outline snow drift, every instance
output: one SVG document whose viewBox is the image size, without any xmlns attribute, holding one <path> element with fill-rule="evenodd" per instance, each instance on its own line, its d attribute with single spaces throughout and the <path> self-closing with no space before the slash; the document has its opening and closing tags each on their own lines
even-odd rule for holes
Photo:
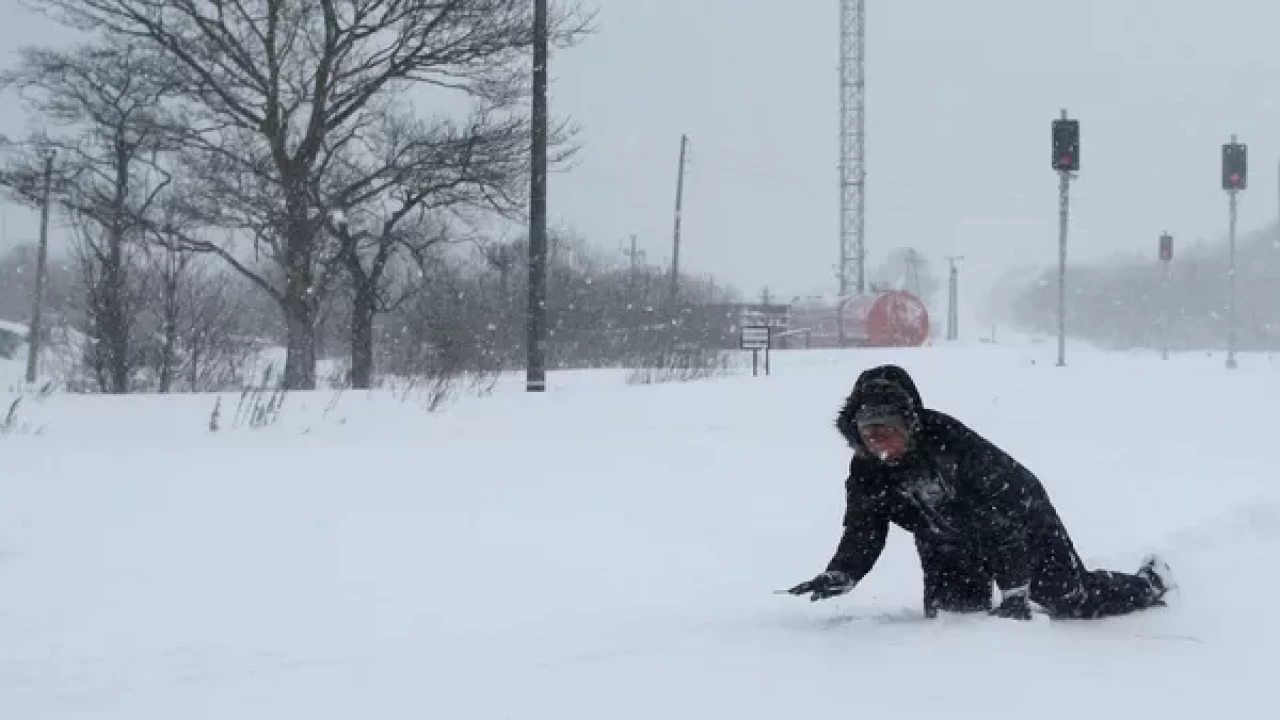
<svg viewBox="0 0 1280 720">
<path fill-rule="evenodd" d="M 0 717 L 30 720 L 68 719 L 591 718 L 973 717 L 1011 713 L 1043 718 L 1264 718 L 1272 712 L 1273 653 L 1280 630 L 1271 606 L 1280 589 L 1280 497 L 1270 452 L 1279 422 L 1280 366 L 1264 356 L 1244 356 L 1236 373 L 1202 354 L 1169 360 L 1072 349 L 1067 368 L 1053 368 L 1050 348 L 983 346 L 882 351 L 774 353 L 773 375 L 636 387 L 614 372 L 555 374 L 549 394 L 525 395 L 517 378 L 487 398 L 466 400 L 438 414 L 378 393 L 292 395 L 275 425 L 207 430 L 212 397 L 50 397 L 24 406 L 28 430 L 0 438 Z M 895 530 L 877 568 L 851 595 L 822 604 L 772 593 L 822 569 L 838 539 L 847 452 L 831 424 L 840 402 L 861 369 L 888 360 L 915 374 L 927 403 L 950 412 L 1019 458 L 1045 482 L 1087 563 L 1132 570 L 1147 550 L 1166 554 L 1182 587 L 1169 608 L 1103 621 L 1021 623 L 984 618 L 919 619 L 919 570 L 907 537 Z"/>
</svg>

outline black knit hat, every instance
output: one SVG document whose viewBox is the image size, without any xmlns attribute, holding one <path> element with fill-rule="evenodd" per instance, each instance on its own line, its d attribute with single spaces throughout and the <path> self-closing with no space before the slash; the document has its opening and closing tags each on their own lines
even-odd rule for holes
<svg viewBox="0 0 1280 720">
<path fill-rule="evenodd" d="M 884 381 L 874 381 L 866 386 L 860 398 L 859 405 L 854 413 L 854 421 L 858 424 L 887 424 L 905 428 L 908 424 L 908 415 L 914 411 L 912 397 L 895 383 Z"/>
</svg>

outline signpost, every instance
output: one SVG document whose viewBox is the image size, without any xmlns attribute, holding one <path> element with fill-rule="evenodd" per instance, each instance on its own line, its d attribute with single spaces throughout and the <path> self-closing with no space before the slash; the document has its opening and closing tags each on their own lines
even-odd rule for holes
<svg viewBox="0 0 1280 720">
<path fill-rule="evenodd" d="M 770 354 L 772 327 L 767 325 L 755 325 L 751 326 L 742 326 L 740 332 L 740 349 L 752 350 L 753 366 L 753 377 L 758 376 L 759 360 L 759 352 L 764 349 L 765 359 L 764 367 L 766 376 L 770 375 Z"/>
</svg>

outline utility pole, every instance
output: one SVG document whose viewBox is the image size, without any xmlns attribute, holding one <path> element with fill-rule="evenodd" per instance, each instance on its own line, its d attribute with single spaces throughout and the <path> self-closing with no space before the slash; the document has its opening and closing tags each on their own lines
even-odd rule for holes
<svg viewBox="0 0 1280 720">
<path fill-rule="evenodd" d="M 670 300 L 671 310 L 673 314 L 677 311 L 679 288 L 679 262 L 684 182 L 686 171 L 686 163 L 688 140 L 687 135 L 681 135 L 674 219 L 673 244 L 670 284 Z"/>
<path fill-rule="evenodd" d="M 949 299 L 948 303 L 947 340 L 958 340 L 958 271 L 957 262 L 963 260 L 964 256 L 946 256 L 949 263 Z"/>
<path fill-rule="evenodd" d="M 32 384 L 36 383 L 39 350 L 42 334 L 42 310 L 45 279 L 47 274 L 48 230 L 53 165 L 55 154 L 54 150 L 47 150 L 45 157 L 41 205 L 41 217 L 33 304 L 28 334 L 28 359 L 26 371 L 26 383 Z"/>
<path fill-rule="evenodd" d="M 918 252 L 913 248 L 906 249 L 906 256 L 904 261 L 905 267 L 904 289 L 918 297 L 921 293 L 920 284 L 920 275 L 919 271 L 920 259 Z"/>
<path fill-rule="evenodd" d="M 547 96 L 548 46 L 548 0 L 534 0 L 531 136 L 531 197 L 529 222 L 526 392 L 544 392 L 546 388 L 547 318 L 546 296 L 547 292 L 547 148 L 548 100 Z"/>
<path fill-rule="evenodd" d="M 1059 173 L 1059 271 L 1058 294 L 1058 367 L 1065 367 L 1066 303 L 1066 268 L 1069 221 L 1069 188 L 1074 172 L 1079 171 L 1080 153 L 1079 122 L 1068 118 L 1067 109 L 1062 109 L 1060 119 L 1052 122 L 1053 168 Z"/>
<path fill-rule="evenodd" d="M 632 282 L 634 282 L 639 270 L 639 264 L 641 260 L 645 255 L 644 251 L 638 249 L 638 236 L 633 233 L 630 237 L 629 250 L 623 252 L 628 257 L 629 263 L 629 272 Z"/>
<path fill-rule="evenodd" d="M 637 249 L 638 238 L 636 234 L 630 235 L 630 247 L 629 251 L 624 251 L 629 260 L 628 283 L 628 305 L 633 307 L 636 303 L 635 296 L 638 279 L 639 261 L 645 255 L 644 251 Z"/>
<path fill-rule="evenodd" d="M 1237 136 L 1233 133 L 1228 144 L 1222 146 L 1222 179 L 1223 189 L 1227 192 L 1229 201 L 1229 252 L 1228 349 L 1226 365 L 1227 369 L 1236 369 L 1238 365 L 1235 357 L 1237 337 L 1236 260 L 1236 234 L 1238 193 L 1247 187 L 1247 147 L 1237 141 Z"/>
<path fill-rule="evenodd" d="M 1173 254 L 1173 237 L 1167 232 L 1160 236 L 1158 253 L 1163 269 L 1163 285 L 1162 290 L 1164 310 L 1164 318 L 1161 356 L 1163 360 L 1167 360 L 1169 355 L 1170 336 L 1173 312 L 1173 304 L 1171 292 L 1171 270 L 1170 265 Z"/>
</svg>

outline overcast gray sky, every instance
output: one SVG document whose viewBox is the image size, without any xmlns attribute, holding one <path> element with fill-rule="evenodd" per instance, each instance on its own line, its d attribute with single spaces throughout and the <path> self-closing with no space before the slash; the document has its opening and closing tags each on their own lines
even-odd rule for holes
<svg viewBox="0 0 1280 720">
<path fill-rule="evenodd" d="M 895 247 L 914 245 L 938 261 L 946 254 L 965 254 L 964 289 L 972 297 L 1013 264 L 1057 262 L 1057 178 L 1049 167 L 1049 124 L 1063 106 L 1082 122 L 1082 175 L 1073 187 L 1071 257 L 1083 260 L 1139 252 L 1155 257 L 1156 237 L 1167 228 L 1182 244 L 1198 237 L 1217 240 L 1226 230 L 1226 201 L 1219 185 L 1219 147 L 1234 132 L 1250 145 L 1251 187 L 1241 201 L 1241 231 L 1272 223 L 1277 213 L 1277 161 L 1280 157 L 1280 54 L 1277 50 L 1280 4 L 1270 0 L 868 0 L 868 157 L 867 234 L 871 268 Z M 580 123 L 585 149 L 575 169 L 550 181 L 551 219 L 613 252 L 634 232 L 653 263 L 669 261 L 679 136 L 691 136 L 681 265 L 735 284 L 753 296 L 767 285 L 780 297 L 830 287 L 838 254 L 838 0 L 596 0 L 600 33 L 552 60 L 553 110 Z M 0 28 L 7 63 L 15 45 L 40 39 L 50 26 L 18 10 Z M 26 239 L 36 231 L 35 213 L 8 207 L 5 226 L 10 241 Z M 0 107 L 0 131 L 12 132 L 22 125 L 18 108 Z"/>
</svg>

